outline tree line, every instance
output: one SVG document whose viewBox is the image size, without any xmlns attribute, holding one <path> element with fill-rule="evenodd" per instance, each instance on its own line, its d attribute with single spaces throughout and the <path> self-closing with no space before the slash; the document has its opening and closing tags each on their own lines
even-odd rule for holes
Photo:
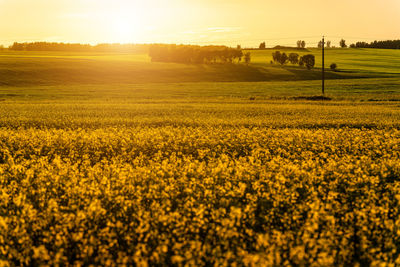
<svg viewBox="0 0 400 267">
<path fill-rule="evenodd" d="M 388 49 L 400 49 L 400 40 L 385 40 L 383 41 L 374 41 L 369 43 L 365 42 L 356 42 L 355 44 L 351 44 L 350 47 L 353 48 L 369 48 Z"/>
<path fill-rule="evenodd" d="M 81 52 L 115 52 L 138 53 L 147 53 L 149 48 L 149 44 L 102 44 L 94 45 L 74 43 L 68 43 L 46 42 L 30 42 L 21 43 L 15 42 L 7 49 L 15 51 L 58 51 Z"/>
<path fill-rule="evenodd" d="M 285 53 L 281 53 L 280 51 L 276 51 L 272 53 L 273 61 L 282 65 L 283 65 L 289 62 L 294 65 L 297 64 L 300 66 L 304 66 L 308 69 L 314 68 L 315 64 L 315 56 L 311 54 L 308 54 L 300 57 L 299 54 L 295 53 L 291 53 L 288 55 Z"/>
<path fill-rule="evenodd" d="M 237 48 L 231 48 L 224 46 L 208 46 L 186 45 L 164 44 L 155 44 L 150 46 L 149 50 L 149 54 L 151 61 L 156 62 L 192 63 L 196 64 L 213 63 L 231 63 L 236 61 L 240 62 L 244 56 L 244 60 L 247 65 L 250 61 L 250 53 L 243 53 L 242 49 L 238 46 Z"/>
</svg>

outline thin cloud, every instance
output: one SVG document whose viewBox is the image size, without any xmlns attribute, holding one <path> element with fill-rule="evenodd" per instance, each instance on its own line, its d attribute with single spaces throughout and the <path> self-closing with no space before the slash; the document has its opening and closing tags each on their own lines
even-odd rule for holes
<svg viewBox="0 0 400 267">
<path fill-rule="evenodd" d="M 212 28 L 207 28 L 207 30 L 208 32 L 221 33 L 235 32 L 239 31 L 243 29 L 242 27 L 210 27 Z"/>
</svg>

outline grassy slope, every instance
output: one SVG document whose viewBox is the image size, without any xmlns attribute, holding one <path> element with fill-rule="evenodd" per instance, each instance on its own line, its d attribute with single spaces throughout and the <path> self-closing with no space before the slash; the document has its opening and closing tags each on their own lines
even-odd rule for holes
<svg viewBox="0 0 400 267">
<path fill-rule="evenodd" d="M 393 75 L 400 74 L 400 50 L 370 49 L 346 49 L 337 48 L 333 49 L 325 49 L 325 67 L 329 68 L 331 63 L 337 63 L 339 72 L 356 73 L 360 75 Z M 252 62 L 262 64 L 269 63 L 272 59 L 272 52 L 278 50 L 274 49 L 268 49 L 266 50 L 256 50 L 250 51 L 252 55 Z M 316 68 L 321 68 L 322 58 L 322 50 L 314 48 L 308 51 L 288 50 L 281 50 L 281 52 L 290 53 L 298 53 L 299 55 L 312 54 L 316 56 Z"/>
<path fill-rule="evenodd" d="M 81 53 L 59 52 L 14 52 L 6 51 L 0 52 L 0 85 L 7 86 L 12 86 L 84 84 L 112 84 L 139 83 L 204 82 L 244 82 L 290 80 L 314 80 L 320 78 L 320 73 L 318 69 L 310 71 L 296 66 L 282 66 L 269 64 L 272 50 L 264 51 L 251 51 L 253 62 L 249 67 L 243 64 L 190 65 L 167 63 L 151 63 L 146 55 L 113 54 L 107 53 Z M 344 49 L 332 49 L 327 51 L 327 64 L 334 60 L 343 72 L 327 72 L 327 78 L 332 79 L 366 77 L 380 77 L 391 76 L 395 73 L 399 74 L 400 56 L 400 51 L 394 50 L 378 50 L 364 49 L 360 50 Z M 311 53 L 316 54 L 320 52 L 312 48 Z M 317 68 L 320 60 L 317 55 Z"/>
</svg>

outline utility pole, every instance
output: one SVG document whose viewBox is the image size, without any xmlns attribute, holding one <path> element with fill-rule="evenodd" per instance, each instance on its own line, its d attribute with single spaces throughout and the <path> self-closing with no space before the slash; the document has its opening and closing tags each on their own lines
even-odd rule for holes
<svg viewBox="0 0 400 267">
<path fill-rule="evenodd" d="M 325 76 L 324 59 L 324 46 L 325 44 L 324 37 L 323 35 L 322 42 L 322 94 L 324 97 L 325 85 Z"/>
</svg>

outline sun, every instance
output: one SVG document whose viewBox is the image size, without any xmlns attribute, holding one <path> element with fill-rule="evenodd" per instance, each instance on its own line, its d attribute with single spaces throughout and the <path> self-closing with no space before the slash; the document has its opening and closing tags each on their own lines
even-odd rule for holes
<svg viewBox="0 0 400 267">
<path fill-rule="evenodd" d="M 117 18 L 112 21 L 110 31 L 111 31 L 110 36 L 111 34 L 110 38 L 113 42 L 122 43 L 127 43 L 134 42 L 137 32 L 135 29 L 136 26 L 134 21 L 129 19 Z"/>
</svg>

